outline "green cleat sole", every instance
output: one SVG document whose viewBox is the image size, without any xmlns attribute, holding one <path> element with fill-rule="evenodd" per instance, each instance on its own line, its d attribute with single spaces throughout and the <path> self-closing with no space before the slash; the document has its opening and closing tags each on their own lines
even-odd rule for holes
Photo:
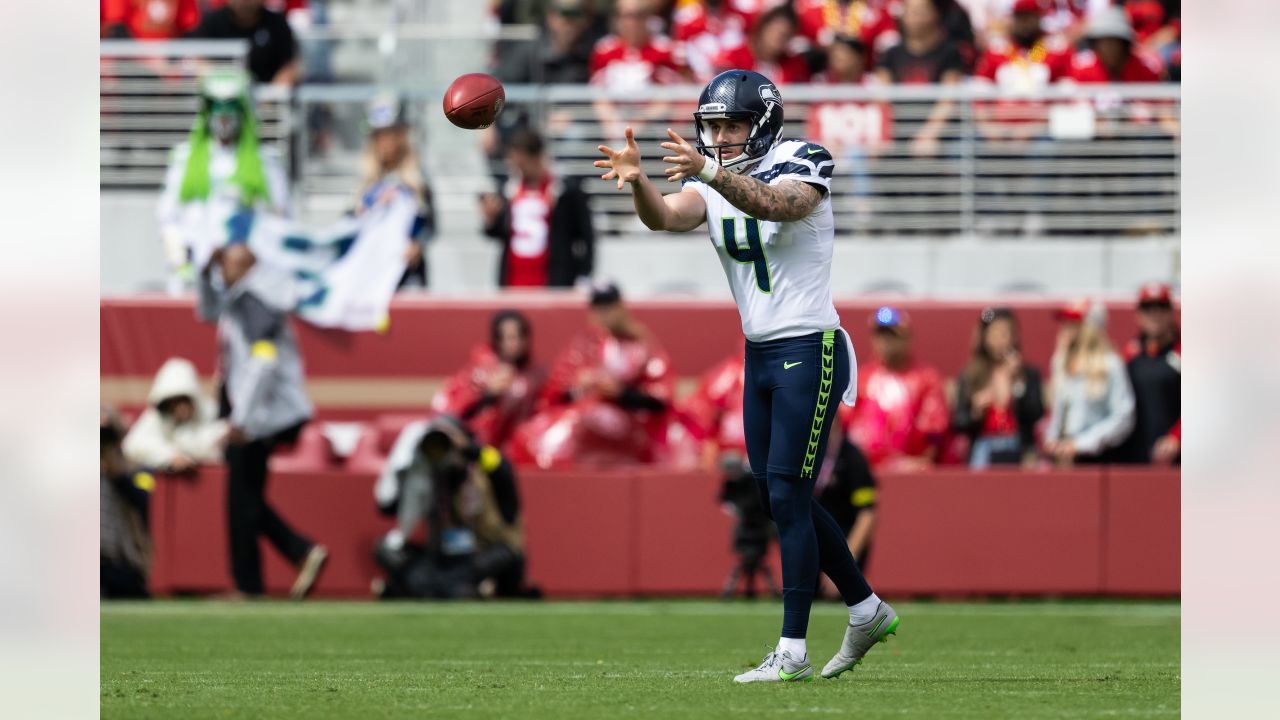
<svg viewBox="0 0 1280 720">
<path fill-rule="evenodd" d="M 900 617 L 895 617 L 891 624 L 887 627 L 883 636 L 877 641 L 880 643 L 886 643 L 890 635 L 895 635 L 900 622 Z"/>
</svg>

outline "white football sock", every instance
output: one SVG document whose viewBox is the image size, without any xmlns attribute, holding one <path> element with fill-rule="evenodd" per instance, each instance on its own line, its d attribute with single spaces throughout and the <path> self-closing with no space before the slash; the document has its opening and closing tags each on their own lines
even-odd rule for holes
<svg viewBox="0 0 1280 720">
<path fill-rule="evenodd" d="M 856 625 L 860 625 L 871 621 L 875 616 L 876 611 L 881 601 L 874 592 L 869 597 L 854 605 L 848 606 L 849 615 L 851 624 Z"/>
<path fill-rule="evenodd" d="M 780 653 L 789 653 L 793 661 L 800 661 L 806 659 L 807 655 L 806 638 L 793 638 L 781 637 L 778 643 L 776 650 Z"/>
</svg>

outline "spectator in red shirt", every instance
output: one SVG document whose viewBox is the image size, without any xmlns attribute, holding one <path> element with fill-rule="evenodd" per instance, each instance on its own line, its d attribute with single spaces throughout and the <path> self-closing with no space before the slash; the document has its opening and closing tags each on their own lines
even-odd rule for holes
<svg viewBox="0 0 1280 720">
<path fill-rule="evenodd" d="M 764 75 L 778 84 L 806 82 L 811 78 L 808 63 L 803 56 L 790 52 L 790 45 L 796 34 L 797 26 L 796 16 L 789 6 L 784 5 L 773 9 L 763 15 L 750 34 L 747 42 L 726 51 L 716 60 L 716 73 L 732 69 L 752 70 Z"/>
<path fill-rule="evenodd" d="M 597 42 L 590 59 L 590 77 L 593 84 L 604 86 L 610 93 L 622 96 L 642 91 L 651 84 L 676 83 L 688 77 L 688 71 L 676 47 L 667 37 L 651 33 L 649 24 L 654 15 L 648 0 L 617 0 L 614 16 L 614 33 Z"/>
<path fill-rule="evenodd" d="M 870 318 L 874 359 L 858 372 L 858 400 L 853 408 L 842 406 L 841 413 L 851 441 L 860 446 L 874 467 L 906 470 L 921 469 L 932 465 L 949 425 L 949 415 L 941 378 L 936 369 L 916 362 L 911 355 L 911 322 L 906 312 L 890 307 L 881 307 Z"/>
<path fill-rule="evenodd" d="M 955 408 L 952 417 L 952 428 L 970 437 L 970 467 L 982 468 L 992 464 L 1018 464 L 1035 459 L 1035 427 L 1045 412 L 1040 371 L 1024 364 L 1020 351 L 1017 317 L 1007 308 L 987 308 L 982 311 L 975 334 L 969 363 L 958 378 Z"/>
<path fill-rule="evenodd" d="M 664 462 L 673 388 L 668 358 L 648 329 L 632 318 L 616 285 L 604 284 L 593 287 L 590 302 L 591 328 L 575 339 L 556 361 L 539 400 L 540 412 L 516 431 L 511 444 L 512 459 L 518 463 L 531 463 L 543 467 L 595 467 Z"/>
<path fill-rule="evenodd" d="M 506 198 L 491 193 L 481 197 L 481 209 L 486 235 L 503 243 L 498 280 L 500 287 L 568 287 L 591 275 L 594 259 L 594 230 L 587 198 L 574 180 L 557 178 L 552 174 L 545 156 L 542 138 L 532 130 L 521 130 L 508 143 L 507 160 L 512 176 L 505 189 Z"/>
<path fill-rule="evenodd" d="M 140 40 L 158 40 L 179 38 L 195 28 L 200 18 L 200 10 L 197 0 L 102 0 L 101 5 L 103 36 L 113 38 L 130 38 Z"/>
<path fill-rule="evenodd" d="M 744 376 L 744 353 L 736 353 L 703 375 L 694 391 L 679 404 L 679 413 L 695 434 L 704 441 L 703 466 L 715 467 L 724 453 L 731 452 L 739 458 L 746 458 L 746 447 L 742 421 Z"/>
<path fill-rule="evenodd" d="M 810 108 L 806 136 L 827 148 L 849 175 L 854 197 L 854 222 L 865 223 L 870 220 L 873 208 L 870 198 L 872 191 L 868 157 L 877 154 L 892 141 L 892 107 L 889 103 L 861 100 L 815 102 Z M 879 77 L 868 71 L 868 54 L 865 44 L 855 36 L 838 35 L 827 48 L 827 67 L 813 79 L 816 84 L 872 86 L 880 85 Z"/>
<path fill-rule="evenodd" d="M 1169 464 L 1179 461 L 1181 445 L 1181 340 L 1169 287 L 1161 283 L 1151 283 L 1141 289 L 1138 300 L 1138 321 L 1140 333 L 1125 346 L 1125 357 L 1130 380 L 1133 386 L 1135 401 L 1134 429 L 1122 453 L 1127 462 Z"/>
<path fill-rule="evenodd" d="M 1009 94 L 1023 94 L 1041 90 L 1070 74 L 1072 54 L 1068 44 L 1059 36 L 1047 36 L 1042 27 L 1042 6 L 1040 0 L 1014 0 L 1008 37 L 994 38 L 978 63 L 975 73 L 977 77 L 993 83 Z"/>
<path fill-rule="evenodd" d="M 531 416 L 545 378 L 545 370 L 532 361 L 531 330 L 528 319 L 518 311 L 504 310 L 495 314 L 491 321 L 489 342 L 475 347 L 467 364 L 445 384 L 433 399 L 432 410 L 460 418 L 481 443 L 500 448 L 505 444 L 516 427 Z"/>
<path fill-rule="evenodd" d="M 1118 7 L 1107 7 L 1095 17 L 1086 34 L 1090 49 L 1076 56 L 1070 74 L 1072 80 L 1082 83 L 1152 83 L 1161 81 L 1161 69 L 1155 60 L 1135 48 L 1135 34 L 1123 9 Z"/>
<path fill-rule="evenodd" d="M 688 64 L 698 82 L 707 82 L 715 73 L 715 60 L 725 51 L 743 44 L 747 41 L 747 34 L 752 28 L 762 9 L 763 0 L 678 0 L 673 15 L 671 36 L 678 43 L 683 44 Z"/>
<path fill-rule="evenodd" d="M 897 39 L 898 35 L 894 20 L 887 9 L 888 0 L 797 0 L 795 6 L 799 19 L 799 32 L 818 48 L 828 48 L 836 37 L 841 35 L 859 38 L 871 52 L 869 57 L 873 58 Z"/>
<path fill-rule="evenodd" d="M 975 114 L 984 137 L 992 141 L 1022 143 L 1047 134 L 1047 111 L 1045 103 L 1019 98 L 1042 92 L 1071 73 L 1072 50 L 1060 36 L 1047 36 L 1042 29 L 1042 0 L 1014 0 L 1008 38 L 994 37 L 976 67 L 976 81 L 995 84 L 1002 93 L 998 101 L 975 103 Z"/>
<path fill-rule="evenodd" d="M 1143 49 L 1157 56 L 1165 67 L 1170 79 L 1176 81 L 1174 64 L 1175 60 L 1179 63 L 1181 33 L 1180 2 L 1176 0 L 1127 0 L 1124 6 L 1138 41 Z"/>
<path fill-rule="evenodd" d="M 644 90 L 654 84 L 668 84 L 691 81 L 693 77 L 685 63 L 681 48 L 664 36 L 653 34 L 650 28 L 657 20 L 649 0 L 616 0 L 613 19 L 614 34 L 606 36 L 596 43 L 590 62 L 590 82 L 602 88 L 604 93 L 593 105 L 606 136 L 622 136 L 627 123 L 638 125 L 652 118 L 666 118 L 669 114 L 665 103 L 627 101 L 644 95 Z"/>
</svg>

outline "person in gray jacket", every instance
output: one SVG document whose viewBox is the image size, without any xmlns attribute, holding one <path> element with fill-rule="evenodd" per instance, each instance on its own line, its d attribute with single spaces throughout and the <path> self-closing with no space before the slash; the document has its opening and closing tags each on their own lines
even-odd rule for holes
<svg viewBox="0 0 1280 720">
<path fill-rule="evenodd" d="M 313 410 L 304 390 L 302 358 L 287 318 L 294 302 L 290 275 L 259 263 L 244 243 L 233 243 L 217 251 L 200 276 L 197 313 L 201 320 L 217 324 L 220 359 L 220 414 L 228 423 L 225 455 L 228 471 L 228 512 L 231 566 L 237 593 L 250 597 L 264 594 L 258 536 L 263 534 L 299 571 L 290 596 L 301 600 L 311 589 L 328 556 L 326 548 L 296 533 L 265 501 L 269 456 L 277 446 L 294 442 Z"/>
<path fill-rule="evenodd" d="M 1044 445 L 1045 451 L 1060 464 L 1109 462 L 1114 459 L 1115 450 L 1126 440 L 1134 425 L 1135 401 L 1132 387 L 1124 362 L 1112 348 L 1105 333 L 1106 311 L 1101 304 L 1083 302 L 1058 311 L 1058 318 L 1061 323 L 1056 350 L 1051 361 L 1052 372 L 1051 385 L 1052 404 L 1049 425 L 1045 432 Z"/>
</svg>

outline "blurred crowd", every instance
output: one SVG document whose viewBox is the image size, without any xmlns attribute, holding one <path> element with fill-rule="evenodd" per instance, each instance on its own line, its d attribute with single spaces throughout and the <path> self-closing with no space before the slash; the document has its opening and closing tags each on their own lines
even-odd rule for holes
<svg viewBox="0 0 1280 720">
<path fill-rule="evenodd" d="M 248 68 L 257 82 L 292 86 L 301 80 L 302 74 L 299 48 L 293 28 L 310 24 L 311 4 L 322 12 L 324 0 L 177 0 L 100 0 L 100 33 L 102 38 L 148 40 L 172 40 L 177 39 L 210 40 L 240 39 L 250 41 Z"/>
<path fill-rule="evenodd" d="M 624 94 L 652 83 L 705 82 L 720 71 L 733 68 L 755 69 L 780 84 L 806 82 L 953 83 L 969 76 L 1011 87 L 1058 82 L 1176 82 L 1180 75 L 1180 0 L 498 0 L 494 12 L 503 23 L 535 23 L 543 26 L 543 42 L 519 52 L 500 44 L 494 61 L 498 77 L 509 82 L 596 83 Z"/>
</svg>

